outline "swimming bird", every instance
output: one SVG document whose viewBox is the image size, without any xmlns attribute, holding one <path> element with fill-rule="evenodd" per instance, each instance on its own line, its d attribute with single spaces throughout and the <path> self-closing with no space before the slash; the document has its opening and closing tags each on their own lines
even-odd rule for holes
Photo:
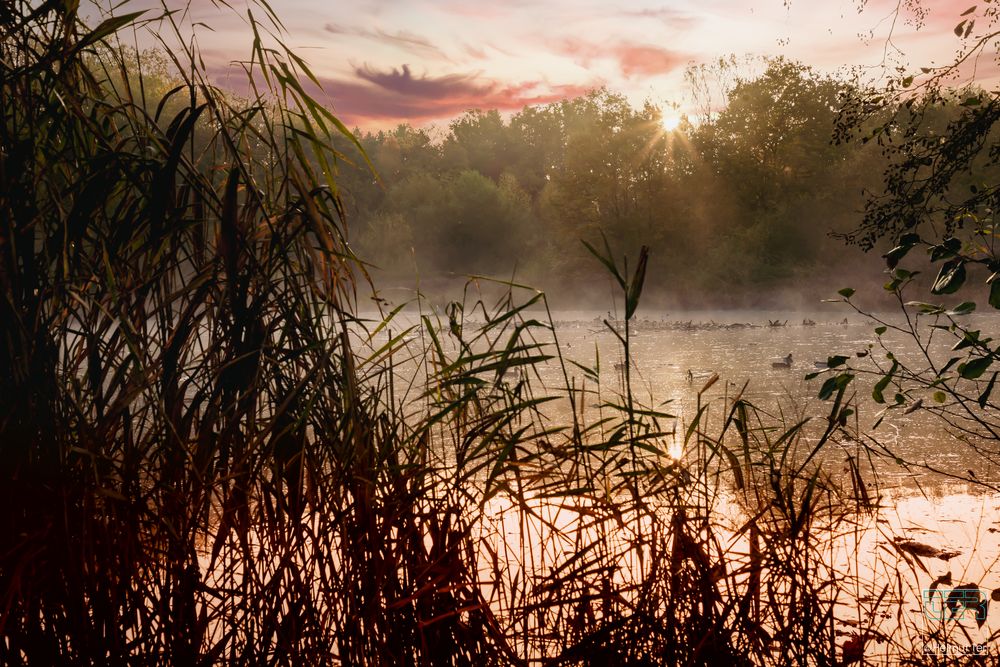
<svg viewBox="0 0 1000 667">
<path fill-rule="evenodd" d="M 787 356 L 780 360 L 772 362 L 772 368 L 791 368 L 792 364 L 792 355 L 790 352 Z"/>
</svg>

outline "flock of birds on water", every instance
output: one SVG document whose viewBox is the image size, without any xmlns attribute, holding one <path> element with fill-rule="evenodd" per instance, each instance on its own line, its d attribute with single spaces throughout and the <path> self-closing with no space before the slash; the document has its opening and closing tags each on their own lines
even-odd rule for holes
<svg viewBox="0 0 1000 667">
<path fill-rule="evenodd" d="M 728 323 L 718 323 L 713 320 L 696 322 L 692 320 L 683 321 L 653 320 L 636 318 L 629 323 L 631 332 L 652 331 L 713 331 L 789 327 L 788 320 L 767 320 L 767 324 L 746 322 Z M 556 329 L 595 325 L 600 328 L 592 329 L 592 333 L 599 333 L 609 326 L 619 331 L 624 331 L 624 322 L 609 313 L 607 318 L 596 318 L 587 324 L 578 320 L 570 321 L 555 321 L 551 323 Z M 718 375 L 712 370 L 687 369 L 686 374 L 688 382 L 710 379 Z M 785 356 L 771 360 L 771 369 L 793 369 L 794 361 L 792 352 Z M 807 327 L 817 326 L 817 321 L 807 318 L 802 320 L 800 326 Z M 624 360 L 613 364 L 614 370 L 618 372 L 624 371 L 626 366 Z M 401 338 L 405 343 L 418 337 L 418 332 L 411 332 Z M 817 369 L 824 369 L 828 367 L 827 361 L 814 361 L 813 366 Z M 849 325 L 847 317 L 830 324 Z M 505 370 L 500 372 L 502 380 L 509 373 Z M 518 374 L 524 379 L 524 372 L 521 368 Z M 468 325 L 476 324 L 469 320 Z M 859 357 L 866 353 L 858 353 Z"/>
<path fill-rule="evenodd" d="M 768 320 L 767 324 L 743 323 L 718 323 L 712 320 L 706 322 L 654 320 L 644 319 L 636 319 L 629 325 L 632 331 L 702 331 L 788 327 L 788 320 Z M 794 362 L 793 355 L 790 353 L 785 356 L 771 360 L 771 369 L 792 369 Z M 716 375 L 714 371 L 688 369 L 686 373 L 688 381 L 709 379 Z M 625 325 L 622 321 L 614 318 L 609 312 L 607 319 L 596 318 L 594 322 L 620 330 Z M 826 361 L 814 361 L 813 366 L 817 369 L 829 368 Z M 802 321 L 801 326 L 809 327 L 817 325 L 816 321 L 807 318 Z M 613 364 L 615 371 L 624 371 L 625 362 L 617 362 Z M 848 325 L 849 321 L 846 317 L 834 324 Z"/>
<path fill-rule="evenodd" d="M 794 326 L 789 324 L 788 320 L 769 320 L 765 323 L 737 322 L 733 323 L 719 323 L 712 320 L 704 321 L 682 320 L 654 320 L 646 318 L 636 318 L 630 321 L 630 328 L 631 332 L 656 331 L 708 331 L 754 329 L 767 328 L 780 328 Z M 624 330 L 624 321 L 615 317 L 609 313 L 605 318 L 596 318 L 587 325 L 597 327 L 593 330 L 595 334 L 603 330 L 606 325 L 620 331 Z M 552 324 L 557 328 L 580 326 L 580 321 L 556 321 Z M 818 325 L 816 321 L 807 318 L 802 320 L 800 326 L 809 327 Z M 848 317 L 831 324 L 839 325 L 849 325 Z"/>
</svg>

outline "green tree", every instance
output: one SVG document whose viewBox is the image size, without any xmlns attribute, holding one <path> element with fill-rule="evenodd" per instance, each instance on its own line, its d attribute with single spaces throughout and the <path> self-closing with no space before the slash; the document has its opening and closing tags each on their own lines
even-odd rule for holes
<svg viewBox="0 0 1000 667">
<path fill-rule="evenodd" d="M 859 372 L 878 374 L 872 400 L 887 406 L 885 415 L 920 409 L 939 417 L 959 439 L 994 461 L 1000 430 L 994 389 L 998 375 L 996 361 L 1000 353 L 992 320 L 972 323 L 968 316 L 981 306 L 1000 309 L 1000 265 L 996 244 L 995 213 L 1000 200 L 1000 89 L 952 86 L 962 69 L 1000 44 L 1000 21 L 994 8 L 972 6 L 955 19 L 954 32 L 960 45 L 957 58 L 946 66 L 896 70 L 885 84 L 856 90 L 843 107 L 838 123 L 838 140 L 878 146 L 884 158 L 883 185 L 867 200 L 863 222 L 843 237 L 869 251 L 888 241 L 890 245 L 884 256 L 889 277 L 884 289 L 895 298 L 904 317 L 903 323 L 880 319 L 875 332 L 886 359 L 875 358 L 876 369 L 861 366 L 841 371 L 837 377 L 848 378 Z M 920 353 L 914 359 L 882 337 L 890 331 L 907 337 Z M 931 341 L 950 336 L 953 344 L 947 360 L 933 353 Z M 853 289 L 843 289 L 840 295 L 855 308 Z M 927 8 L 919 1 L 906 5 L 919 14 Z M 919 273 L 934 277 L 924 283 Z M 978 481 L 973 470 L 968 481 Z"/>
<path fill-rule="evenodd" d="M 497 182 L 509 163 L 510 135 L 508 128 L 497 110 L 493 109 L 488 111 L 472 110 L 450 123 L 450 131 L 443 143 L 443 161 L 445 169 L 454 171 L 473 170 Z"/>
</svg>

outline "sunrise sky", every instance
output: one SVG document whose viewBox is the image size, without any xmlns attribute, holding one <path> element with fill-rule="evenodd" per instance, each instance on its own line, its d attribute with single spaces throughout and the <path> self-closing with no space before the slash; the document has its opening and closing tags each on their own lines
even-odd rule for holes
<svg viewBox="0 0 1000 667">
<path fill-rule="evenodd" d="M 899 57 L 892 45 L 903 51 L 911 68 L 947 63 L 961 44 L 951 30 L 974 0 L 925 1 L 930 10 L 919 30 L 904 9 L 896 16 L 897 0 L 870 0 L 861 12 L 857 0 L 758 0 L 639 0 L 613 3 L 595 0 L 574 0 L 479 2 L 472 0 L 357 0 L 343 4 L 319 0 L 275 0 L 272 5 L 287 29 L 287 42 L 311 64 L 322 81 L 328 100 L 345 123 L 366 129 L 387 128 L 406 121 L 417 126 L 440 125 L 471 107 L 515 111 L 526 105 L 551 102 L 602 86 L 626 94 L 633 103 L 677 104 L 684 111 L 693 104 L 682 77 L 687 64 L 708 62 L 729 54 L 782 55 L 831 72 L 846 66 L 875 67 Z M 198 0 L 190 5 L 187 23 L 203 22 L 214 29 L 196 28 L 203 56 L 225 84 L 227 62 L 247 57 L 250 42 L 246 26 L 232 11 L 214 6 L 211 0 Z M 994 63 L 979 63 L 978 79 L 992 79 L 996 72 Z"/>
</svg>

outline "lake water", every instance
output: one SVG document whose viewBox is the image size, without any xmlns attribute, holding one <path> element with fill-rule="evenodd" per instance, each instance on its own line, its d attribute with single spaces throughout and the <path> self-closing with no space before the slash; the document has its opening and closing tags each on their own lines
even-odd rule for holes
<svg viewBox="0 0 1000 667">
<path fill-rule="evenodd" d="M 939 409 L 930 390 L 911 393 L 902 406 L 886 411 L 877 429 L 872 428 L 886 406 L 875 403 L 871 394 L 878 377 L 876 364 L 887 370 L 890 365 L 883 344 L 905 363 L 918 368 L 926 365 L 912 339 L 891 330 L 879 338 L 875 333 L 876 322 L 832 304 L 828 310 L 812 312 L 724 311 L 694 312 L 656 317 L 640 313 L 633 321 L 631 382 L 634 395 L 644 404 L 675 415 L 681 430 L 694 417 L 700 389 L 714 372 L 720 377 L 700 398 L 718 412 L 739 392 L 756 406 L 771 413 L 785 415 L 788 424 L 810 417 L 813 429 L 821 430 L 831 406 L 816 397 L 829 372 L 815 366 L 835 354 L 849 356 L 851 365 L 872 374 L 859 374 L 849 387 L 848 396 L 855 398 L 856 430 L 869 445 L 873 439 L 910 465 L 902 465 L 891 455 L 876 460 L 881 480 L 888 488 L 940 483 L 946 478 L 926 472 L 922 466 L 965 478 L 972 469 L 978 480 L 991 481 L 1000 477 L 1000 468 L 930 411 Z M 623 391 L 622 345 L 601 321 L 609 315 L 592 311 L 558 311 L 552 314 L 563 358 L 600 371 L 599 389 L 569 362 L 566 366 L 577 387 L 588 385 L 606 397 Z M 565 384 L 562 366 L 555 360 L 537 366 L 528 379 L 537 393 L 559 394 Z M 927 347 L 938 364 L 957 354 L 949 351 L 956 339 L 948 332 L 938 332 Z M 964 319 L 969 326 L 1000 330 L 1000 316 L 975 314 Z M 570 414 L 567 402 L 556 402 L 546 408 L 546 414 L 552 422 L 569 422 Z M 583 418 L 597 419 L 597 399 L 585 401 Z M 404 382 L 413 377 L 413 366 L 402 365 L 399 372 Z M 775 368 L 774 362 L 791 354 L 791 367 Z M 396 331 L 417 321 L 405 316 L 395 323 Z M 883 316 L 889 323 L 904 324 L 897 312 Z M 859 445 L 840 439 L 840 444 L 857 455 Z M 427 340 L 410 340 L 415 355 Z M 535 332 L 539 342 L 551 343 L 545 332 Z M 884 394 L 891 405 L 895 391 L 890 387 Z M 805 375 L 818 372 L 818 377 L 806 381 Z M 922 406 L 904 415 L 919 400 Z M 555 347 L 550 344 L 544 351 L 553 355 Z M 784 326 L 767 326 L 774 321 Z"/>
</svg>

